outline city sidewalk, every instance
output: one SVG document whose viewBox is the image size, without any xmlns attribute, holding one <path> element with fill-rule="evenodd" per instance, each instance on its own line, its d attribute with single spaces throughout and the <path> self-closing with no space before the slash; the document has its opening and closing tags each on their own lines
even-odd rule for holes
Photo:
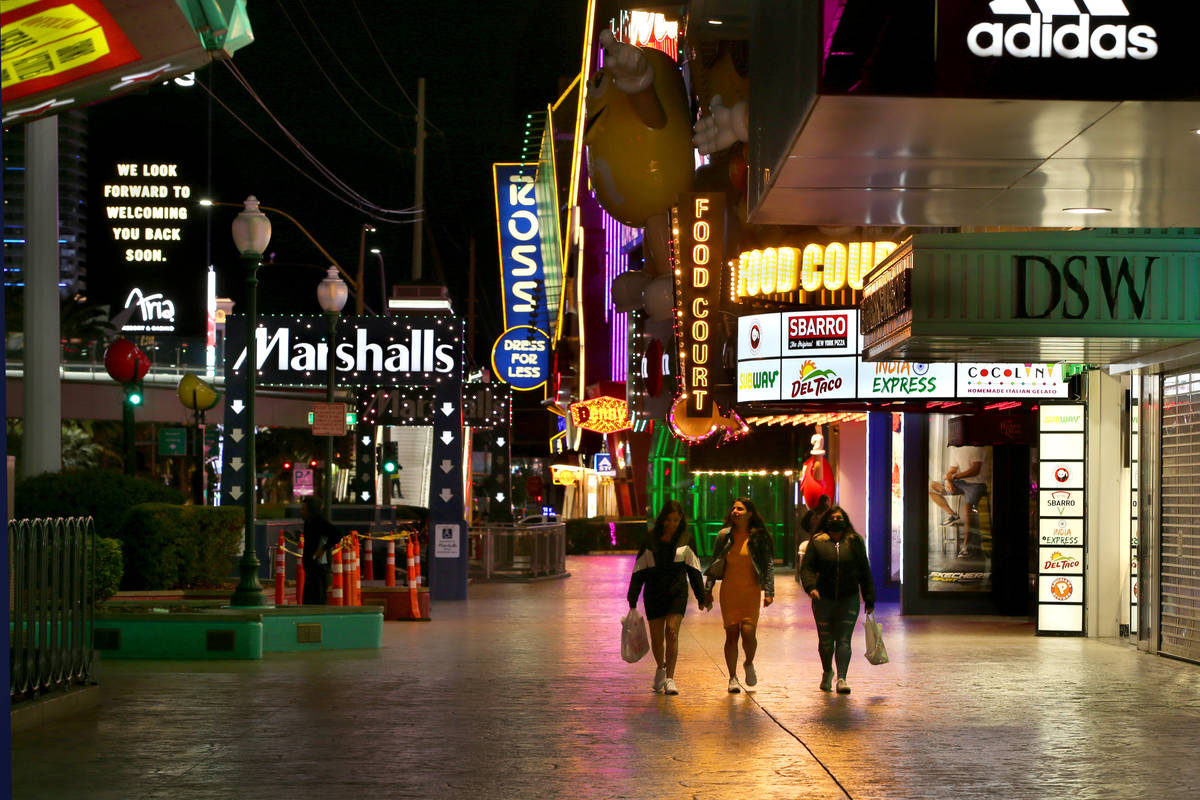
<svg viewBox="0 0 1200 800">
<path fill-rule="evenodd" d="M 1142 654 L 1122 642 L 1035 637 L 1030 623 L 1000 618 L 898 617 L 894 607 L 880 607 L 891 664 L 873 667 L 863 659 L 861 626 L 856 634 L 848 697 L 821 693 L 814 626 L 807 601 L 787 570 L 779 571 L 776 603 L 762 613 L 756 694 L 726 693 L 719 611 L 689 610 L 682 629 L 676 697 L 651 693 L 652 659 L 630 666 L 619 659 L 619 626 L 632 556 L 570 557 L 570 579 L 529 584 L 472 586 L 467 602 L 434 604 L 431 623 L 386 622 L 382 651 L 270 655 L 261 662 L 106 662 L 101 669 L 102 704 L 94 714 L 13 737 L 13 790 L 15 798 L 174 799 L 243 797 L 282 800 L 345 798 L 853 798 L 1186 798 L 1200 795 L 1196 743 L 1200 738 L 1200 667 Z"/>
</svg>

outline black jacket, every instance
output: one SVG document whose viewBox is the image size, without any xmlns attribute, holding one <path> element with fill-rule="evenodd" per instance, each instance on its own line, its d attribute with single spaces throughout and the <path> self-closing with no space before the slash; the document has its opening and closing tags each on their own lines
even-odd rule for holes
<svg viewBox="0 0 1200 800">
<path fill-rule="evenodd" d="M 322 516 L 314 514 L 305 519 L 303 530 L 304 539 L 303 560 L 306 569 L 312 569 L 316 564 L 315 555 L 318 550 L 323 550 L 327 555 L 342 537 L 341 532 L 330 522 Z M 328 565 L 331 561 L 331 555 L 322 565 Z"/>
<path fill-rule="evenodd" d="M 700 569 L 700 564 L 689 538 L 686 542 L 676 543 L 647 540 L 640 549 L 630 581 L 627 596 L 630 607 L 634 607 L 644 585 L 649 584 L 657 589 L 672 585 L 680 573 L 685 573 L 698 602 L 702 604 L 705 598 Z"/>
<path fill-rule="evenodd" d="M 872 608 L 875 603 L 874 586 L 864 539 L 856 533 L 850 532 L 842 536 L 841 542 L 834 542 L 827 532 L 815 534 L 810 541 L 801 564 L 800 575 L 805 592 L 810 594 L 813 589 L 817 589 L 822 599 L 841 599 L 861 592 L 864 604 Z"/>
<path fill-rule="evenodd" d="M 748 549 L 760 586 L 767 597 L 774 597 L 774 547 L 769 533 L 759 527 L 751 531 L 748 543 Z M 729 528 L 722 528 L 714 542 L 713 558 L 706 572 L 706 589 L 710 592 L 716 581 L 723 578 L 725 563 L 725 557 L 732 545 L 733 537 Z"/>
</svg>

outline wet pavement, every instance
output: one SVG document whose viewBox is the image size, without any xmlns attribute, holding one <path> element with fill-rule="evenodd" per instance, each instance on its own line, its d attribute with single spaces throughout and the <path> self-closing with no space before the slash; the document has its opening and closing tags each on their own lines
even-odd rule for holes
<svg viewBox="0 0 1200 800">
<path fill-rule="evenodd" d="M 261 662 L 108 662 L 101 667 L 102 702 L 98 711 L 13 738 L 13 792 L 15 798 L 267 798 L 651 798 L 1184 798 L 1200 796 L 1200 667 L 1137 652 L 1120 641 L 1036 637 L 1029 622 L 1005 618 L 899 617 L 895 607 L 879 607 L 891 663 L 873 667 L 863 659 L 861 626 L 856 631 L 848 697 L 821 693 L 815 630 L 808 603 L 786 569 L 777 574 L 777 603 L 762 613 L 755 694 L 726 693 L 719 612 L 689 610 L 682 629 L 676 697 L 652 693 L 653 661 L 627 665 L 619 657 L 619 632 L 631 555 L 568 558 L 569 579 L 532 584 L 473 585 L 467 602 L 435 604 L 432 623 L 386 622 L 382 651 L 270 655 Z"/>
</svg>

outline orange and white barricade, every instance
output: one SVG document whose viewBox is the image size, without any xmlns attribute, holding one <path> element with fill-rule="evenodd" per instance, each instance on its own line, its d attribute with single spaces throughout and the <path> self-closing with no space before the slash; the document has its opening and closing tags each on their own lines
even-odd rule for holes
<svg viewBox="0 0 1200 800">
<path fill-rule="evenodd" d="M 351 580 L 353 591 L 352 605 L 357 606 L 361 606 L 361 540 L 356 531 L 353 531 L 351 537 L 351 553 L 353 561 L 353 566 L 351 574 Z"/>
<path fill-rule="evenodd" d="M 415 580 L 416 584 L 419 588 L 423 583 L 423 579 L 421 567 L 421 553 L 419 541 L 419 537 L 414 536 L 414 547 L 413 545 Z"/>
<path fill-rule="evenodd" d="M 280 530 L 275 556 L 275 577 L 274 594 L 275 606 L 286 606 L 286 592 L 285 541 L 284 532 Z"/>
<path fill-rule="evenodd" d="M 343 606 L 343 564 L 341 542 L 333 548 L 332 557 L 332 594 L 330 604 L 336 606 Z"/>
<path fill-rule="evenodd" d="M 385 573 L 385 586 L 390 587 L 395 587 L 395 582 L 396 562 L 395 543 L 395 539 L 389 539 L 387 543 L 387 551 Z"/>
<path fill-rule="evenodd" d="M 365 581 L 371 581 L 375 580 L 373 562 L 373 539 L 367 538 L 363 548 L 364 560 L 363 558 L 362 578 Z"/>
<path fill-rule="evenodd" d="M 417 620 L 420 616 L 417 585 L 418 577 L 415 559 L 415 533 L 411 533 L 407 539 L 406 553 L 407 557 L 407 582 L 412 618 Z"/>
<path fill-rule="evenodd" d="M 299 545 L 301 556 L 297 559 L 296 570 L 296 590 L 295 601 L 297 605 L 303 604 L 303 599 L 305 580 L 305 571 L 303 563 L 304 537 L 302 532 L 299 537 Z"/>
</svg>

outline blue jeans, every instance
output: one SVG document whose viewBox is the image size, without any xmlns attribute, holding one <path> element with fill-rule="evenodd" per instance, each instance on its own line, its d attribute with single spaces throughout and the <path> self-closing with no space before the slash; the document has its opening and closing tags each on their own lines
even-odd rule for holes
<svg viewBox="0 0 1200 800">
<path fill-rule="evenodd" d="M 859 613 L 860 603 L 859 593 L 855 593 L 838 600 L 816 599 L 812 601 L 813 614 L 816 622 L 818 635 L 818 649 L 823 668 L 827 672 L 831 670 L 836 656 L 837 675 L 838 679 L 845 679 L 851 655 L 851 639 Z"/>
</svg>

